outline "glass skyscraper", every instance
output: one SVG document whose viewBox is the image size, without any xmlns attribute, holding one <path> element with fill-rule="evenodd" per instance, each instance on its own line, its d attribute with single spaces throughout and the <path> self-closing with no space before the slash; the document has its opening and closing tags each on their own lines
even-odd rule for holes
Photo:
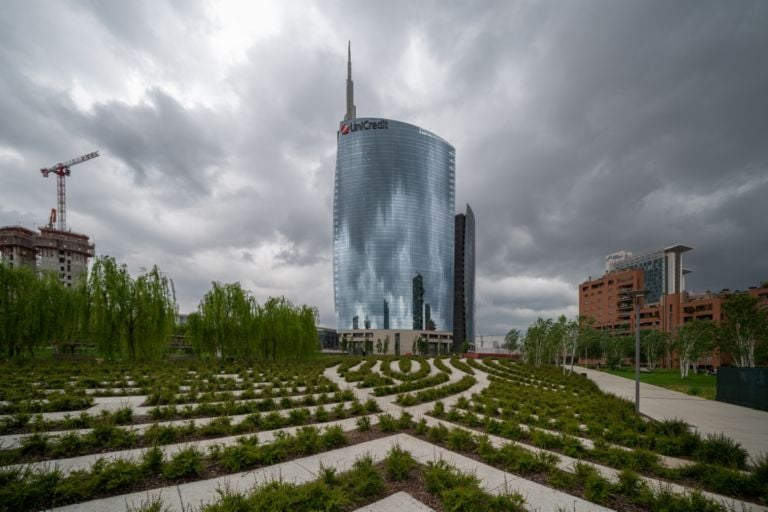
<svg viewBox="0 0 768 512">
<path fill-rule="evenodd" d="M 360 326 L 364 322 L 373 329 L 432 329 L 451 332 L 453 317 L 455 166 L 455 149 L 440 137 L 414 125 L 388 119 L 348 117 L 339 127 L 334 197 L 334 293 L 338 329 L 351 329 L 356 317 Z"/>
<path fill-rule="evenodd" d="M 466 206 L 466 214 L 460 213 L 455 216 L 454 288 L 453 347 L 455 351 L 461 350 L 465 341 L 474 342 L 475 336 L 475 238 L 475 219 L 473 211 L 469 205 Z"/>
</svg>

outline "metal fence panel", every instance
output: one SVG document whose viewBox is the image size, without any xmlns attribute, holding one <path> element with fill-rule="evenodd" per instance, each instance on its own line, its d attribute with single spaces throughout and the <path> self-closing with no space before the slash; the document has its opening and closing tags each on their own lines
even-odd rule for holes
<svg viewBox="0 0 768 512">
<path fill-rule="evenodd" d="M 768 411 L 768 368 L 746 368 L 720 367 L 717 373 L 717 385 L 716 400 L 748 407 Z"/>
</svg>

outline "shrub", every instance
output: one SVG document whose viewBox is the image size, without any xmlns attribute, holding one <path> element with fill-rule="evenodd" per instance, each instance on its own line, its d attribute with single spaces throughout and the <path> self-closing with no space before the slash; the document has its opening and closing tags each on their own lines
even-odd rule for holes
<svg viewBox="0 0 768 512">
<path fill-rule="evenodd" d="M 768 501 L 768 454 L 764 453 L 751 459 L 752 475 L 756 483 L 761 483 L 765 488 L 765 497 Z"/>
<path fill-rule="evenodd" d="M 117 410 L 113 413 L 113 418 L 116 424 L 123 425 L 132 423 L 133 417 L 133 409 L 129 407 L 125 407 Z"/>
<path fill-rule="evenodd" d="M 321 436 L 321 444 L 324 449 L 333 449 L 347 444 L 347 439 L 341 426 L 337 425 L 326 427 Z"/>
<path fill-rule="evenodd" d="M 21 454 L 26 456 L 33 455 L 44 455 L 48 449 L 49 444 L 49 440 L 47 436 L 37 433 L 35 433 L 23 439 L 21 443 L 20 450 Z"/>
<path fill-rule="evenodd" d="M 250 447 L 246 445 L 242 445 L 238 444 L 224 447 L 216 458 L 223 467 L 229 471 L 234 472 L 242 471 L 254 462 L 254 455 Z"/>
<path fill-rule="evenodd" d="M 459 360 L 459 358 L 454 356 L 450 358 L 450 363 L 453 367 L 473 376 L 475 371 L 467 364 Z"/>
<path fill-rule="evenodd" d="M 343 403 L 337 403 L 332 410 L 332 414 L 335 419 L 342 419 L 346 418 L 348 414 L 346 409 L 345 408 Z"/>
<path fill-rule="evenodd" d="M 142 479 L 143 475 L 140 466 L 132 462 L 121 459 L 118 459 L 111 462 L 101 465 L 97 463 L 92 466 L 91 475 L 92 484 L 97 490 L 111 492 L 128 487 Z"/>
<path fill-rule="evenodd" d="M 440 418 L 444 415 L 445 411 L 445 406 L 443 402 L 439 400 L 434 403 L 433 409 L 431 413 L 434 416 Z"/>
<path fill-rule="evenodd" d="M 604 504 L 608 497 L 611 487 L 610 483 L 596 472 L 589 474 L 584 482 L 584 496 L 590 501 L 600 504 Z"/>
<path fill-rule="evenodd" d="M 450 432 L 446 440 L 446 443 L 450 449 L 461 451 L 470 451 L 476 446 L 476 442 L 472 433 L 462 428 L 456 427 L 450 430 Z"/>
<path fill-rule="evenodd" d="M 314 415 L 315 421 L 321 423 L 329 421 L 329 414 L 325 408 L 320 404 L 316 409 Z"/>
<path fill-rule="evenodd" d="M 356 426 L 358 430 L 362 432 L 371 430 L 371 420 L 369 416 L 361 416 L 356 419 Z"/>
<path fill-rule="evenodd" d="M 460 473 L 451 465 L 443 459 L 435 461 L 429 461 L 422 470 L 427 490 L 431 493 L 436 494 L 459 487 L 476 487 L 479 481 L 475 475 Z"/>
<path fill-rule="evenodd" d="M 380 412 L 380 408 L 375 399 L 369 398 L 363 405 L 363 407 L 366 413 L 375 413 Z"/>
<path fill-rule="evenodd" d="M 395 445 L 392 449 L 390 449 L 384 461 L 384 465 L 387 475 L 391 478 L 397 481 L 405 480 L 417 464 L 409 452 L 402 449 L 399 445 Z"/>
<path fill-rule="evenodd" d="M 400 417 L 397 421 L 397 425 L 399 429 L 403 430 L 412 428 L 414 426 L 413 415 L 402 409 Z"/>
<path fill-rule="evenodd" d="M 318 451 L 320 447 L 320 433 L 318 428 L 313 426 L 305 426 L 298 429 L 295 434 L 295 446 L 298 453 L 304 455 L 312 454 Z"/>
<path fill-rule="evenodd" d="M 200 427 L 199 433 L 204 436 L 222 436 L 230 434 L 232 431 L 231 418 L 227 416 L 222 416 L 213 419 L 206 424 Z"/>
<path fill-rule="evenodd" d="M 452 373 L 452 369 L 444 363 L 444 359 L 442 358 L 434 358 L 433 362 L 436 368 L 441 371 L 448 374 Z"/>
<path fill-rule="evenodd" d="M 525 449 L 512 443 L 508 443 L 499 448 L 497 454 L 498 460 L 508 471 L 523 475 L 529 474 L 546 472 L 553 467 L 550 460 L 544 459 Z"/>
<path fill-rule="evenodd" d="M 510 495 L 491 495 L 484 492 L 475 486 L 463 486 L 444 491 L 441 495 L 442 503 L 446 510 L 461 512 L 507 512 L 524 511 L 527 509 L 523 506 L 525 501 L 521 496 L 516 494 Z"/>
<path fill-rule="evenodd" d="M 441 423 L 431 427 L 428 432 L 428 438 L 432 441 L 438 443 L 443 443 L 447 438 L 450 432 L 448 428 Z"/>
<path fill-rule="evenodd" d="M 288 424 L 286 419 L 279 412 L 273 411 L 266 415 L 262 417 L 262 427 L 266 430 L 273 430 L 278 429 Z"/>
<path fill-rule="evenodd" d="M 384 432 L 393 432 L 398 430 L 398 423 L 396 419 L 391 415 L 387 413 L 383 413 L 378 416 L 379 422 L 379 428 Z"/>
<path fill-rule="evenodd" d="M 144 440 L 150 444 L 157 444 L 161 445 L 170 444 L 176 441 L 178 437 L 178 433 L 177 429 L 171 426 L 165 426 L 157 424 L 153 424 L 144 431 Z"/>
<path fill-rule="evenodd" d="M 353 466 L 354 477 L 347 483 L 349 492 L 352 496 L 359 497 L 371 497 L 379 495 L 383 493 L 386 487 L 381 476 L 375 467 L 371 456 L 365 456 L 356 460 Z"/>
<path fill-rule="evenodd" d="M 287 422 L 290 425 L 301 425 L 306 424 L 309 418 L 310 414 L 309 410 L 305 408 L 301 408 L 299 409 L 294 409 L 290 411 Z"/>
<path fill-rule="evenodd" d="M 707 438 L 700 443 L 694 454 L 697 460 L 707 463 L 720 465 L 731 468 L 745 469 L 748 453 L 741 445 L 723 434 L 719 433 L 714 435 L 708 435 Z"/>
<path fill-rule="evenodd" d="M 164 455 L 162 450 L 155 446 L 145 451 L 142 457 L 141 467 L 143 471 L 147 472 L 154 475 L 161 473 L 164 462 Z"/>
<path fill-rule="evenodd" d="M 198 476 L 202 474 L 204 470 L 203 463 L 203 456 L 201 452 L 192 446 L 181 450 L 175 454 L 165 465 L 163 469 L 163 475 L 169 479 L 178 479 L 193 476 Z"/>
<path fill-rule="evenodd" d="M 532 443 L 536 446 L 549 450 L 558 450 L 562 449 L 565 443 L 563 437 L 547 433 L 536 429 L 532 429 L 531 436 Z"/>
<path fill-rule="evenodd" d="M 71 432 L 58 438 L 55 443 L 50 447 L 50 455 L 53 457 L 69 457 L 81 453 L 86 447 L 84 440 L 81 436 L 74 432 Z"/>
</svg>

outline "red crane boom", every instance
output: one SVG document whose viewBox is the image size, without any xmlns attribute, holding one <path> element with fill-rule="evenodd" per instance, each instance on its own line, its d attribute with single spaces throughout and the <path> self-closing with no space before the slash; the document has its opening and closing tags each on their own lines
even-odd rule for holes
<svg viewBox="0 0 768 512">
<path fill-rule="evenodd" d="M 84 162 L 90 160 L 99 156 L 98 150 L 78 157 L 62 163 L 58 163 L 46 168 L 40 169 L 41 174 L 46 178 L 51 173 L 57 174 L 58 188 L 58 223 L 60 231 L 66 231 L 66 190 L 65 177 L 71 175 L 70 167 Z M 56 218 L 56 214 L 51 214 L 51 225 Z"/>
</svg>

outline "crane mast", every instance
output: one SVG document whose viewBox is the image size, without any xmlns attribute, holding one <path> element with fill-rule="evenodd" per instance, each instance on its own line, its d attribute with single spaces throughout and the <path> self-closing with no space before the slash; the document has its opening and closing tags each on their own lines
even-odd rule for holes
<svg viewBox="0 0 768 512">
<path fill-rule="evenodd" d="M 57 174 L 58 215 L 52 212 L 51 219 L 51 225 L 58 218 L 58 226 L 60 231 L 66 231 L 66 176 L 71 175 L 70 167 L 84 162 L 90 160 L 99 156 L 98 150 L 90 153 L 80 156 L 62 163 L 58 163 L 46 168 L 39 169 L 44 178 L 51 173 Z"/>
</svg>

